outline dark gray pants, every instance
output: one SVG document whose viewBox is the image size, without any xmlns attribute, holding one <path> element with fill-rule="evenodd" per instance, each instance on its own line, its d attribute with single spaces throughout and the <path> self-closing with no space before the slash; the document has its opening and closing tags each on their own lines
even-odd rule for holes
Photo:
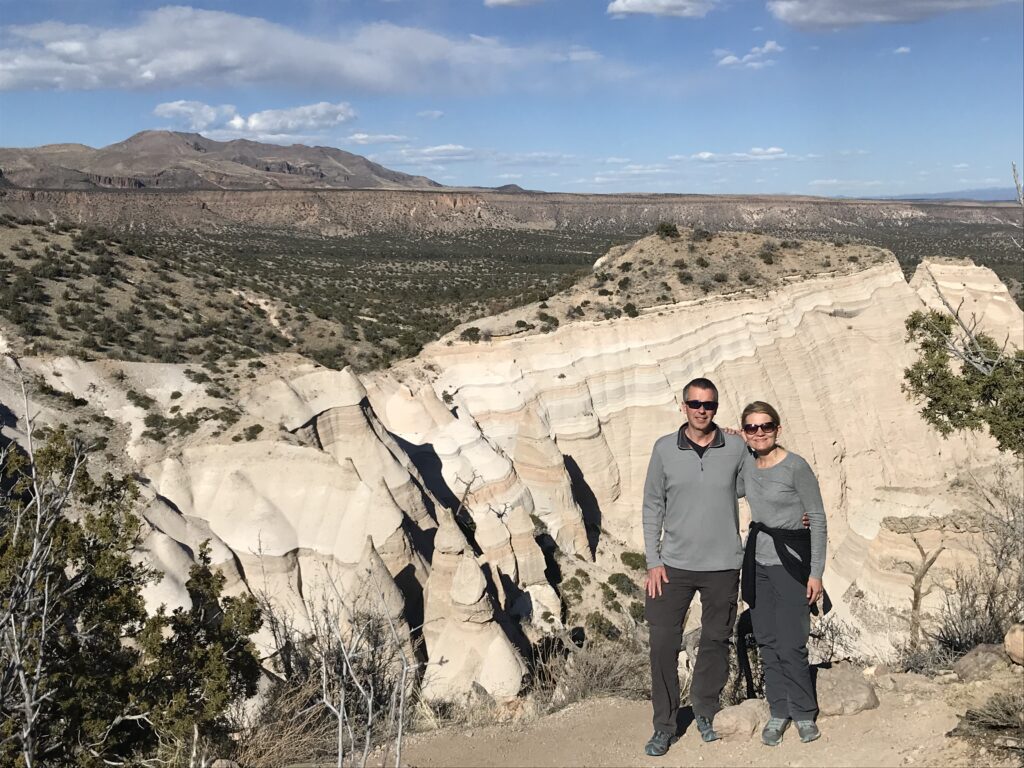
<svg viewBox="0 0 1024 768">
<path fill-rule="evenodd" d="M 736 616 L 739 570 L 700 572 L 666 567 L 669 582 L 662 585 L 662 596 L 655 598 L 646 597 L 645 614 L 650 627 L 650 653 L 652 680 L 653 725 L 655 729 L 675 734 L 677 729 L 676 719 L 680 703 L 680 692 L 677 668 L 685 616 L 695 593 L 700 592 L 702 610 L 700 643 L 690 688 L 690 697 L 694 714 L 712 718 L 720 708 L 720 695 L 728 679 L 732 631 Z"/>
<path fill-rule="evenodd" d="M 818 709 L 808 661 L 807 643 L 810 625 L 810 611 L 806 596 L 806 587 L 790 575 L 782 565 L 767 566 L 757 563 L 755 572 L 756 596 L 750 613 L 765 675 L 765 690 L 772 717 L 799 720 L 814 720 Z"/>
</svg>

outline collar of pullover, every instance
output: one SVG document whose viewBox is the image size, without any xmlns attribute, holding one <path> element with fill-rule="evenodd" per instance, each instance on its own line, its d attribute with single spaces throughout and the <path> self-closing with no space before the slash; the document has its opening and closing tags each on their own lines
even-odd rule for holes
<svg viewBox="0 0 1024 768">
<path fill-rule="evenodd" d="M 725 443 L 724 433 L 715 424 L 715 434 L 712 442 L 708 444 L 707 448 L 719 448 L 724 447 Z M 681 450 L 693 450 L 684 433 L 685 425 L 678 430 L 677 437 L 677 448 Z"/>
</svg>

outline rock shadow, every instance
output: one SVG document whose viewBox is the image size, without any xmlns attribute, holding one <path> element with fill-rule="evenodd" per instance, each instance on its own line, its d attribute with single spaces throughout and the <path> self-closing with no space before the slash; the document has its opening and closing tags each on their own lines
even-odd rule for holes
<svg viewBox="0 0 1024 768">
<path fill-rule="evenodd" d="M 595 556 L 600 539 L 601 531 L 602 512 L 598 500 L 586 480 L 580 467 L 572 456 L 563 454 L 563 462 L 570 479 L 572 495 L 581 509 L 591 557 Z"/>
</svg>

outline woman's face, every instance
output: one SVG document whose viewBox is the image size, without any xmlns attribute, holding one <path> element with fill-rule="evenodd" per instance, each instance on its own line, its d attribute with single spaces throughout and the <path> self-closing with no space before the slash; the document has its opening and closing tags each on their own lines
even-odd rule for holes
<svg viewBox="0 0 1024 768">
<path fill-rule="evenodd" d="M 742 425 L 743 436 L 748 446 L 758 453 L 764 453 L 774 448 L 781 430 L 781 426 L 777 424 L 769 415 L 760 413 L 752 413 L 747 416 Z"/>
</svg>

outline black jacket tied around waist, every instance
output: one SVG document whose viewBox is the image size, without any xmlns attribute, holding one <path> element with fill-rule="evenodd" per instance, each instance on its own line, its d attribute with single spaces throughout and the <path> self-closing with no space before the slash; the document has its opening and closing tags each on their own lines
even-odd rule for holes
<svg viewBox="0 0 1024 768">
<path fill-rule="evenodd" d="M 741 595 L 748 606 L 754 606 L 756 598 L 755 575 L 756 560 L 755 560 L 757 536 L 762 533 L 770 536 L 773 540 L 776 551 L 783 566 L 790 575 L 801 584 L 806 585 L 810 577 L 811 543 L 810 531 L 806 528 L 792 529 L 769 528 L 753 520 L 750 525 L 744 553 L 741 582 Z M 828 614 L 833 606 L 827 591 L 823 590 L 822 615 Z M 818 606 L 812 603 L 810 610 L 812 614 L 818 615 Z M 790 548 L 800 556 L 794 555 Z"/>
</svg>

